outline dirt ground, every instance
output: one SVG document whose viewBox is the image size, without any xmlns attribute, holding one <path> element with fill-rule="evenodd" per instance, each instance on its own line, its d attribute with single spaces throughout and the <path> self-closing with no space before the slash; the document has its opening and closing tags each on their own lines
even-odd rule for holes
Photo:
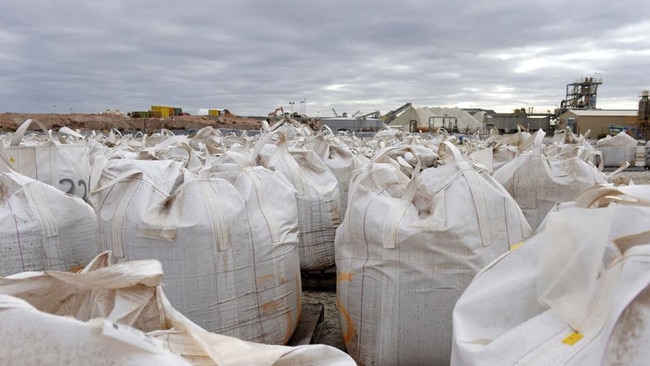
<svg viewBox="0 0 650 366">
<path fill-rule="evenodd" d="M 163 129 L 175 130 L 190 129 L 198 129 L 208 126 L 212 126 L 216 128 L 239 129 L 246 130 L 261 128 L 261 121 L 265 118 L 257 117 L 248 117 L 232 115 L 215 117 L 186 115 L 163 118 L 132 118 L 124 115 L 111 113 L 91 114 L 74 113 L 70 114 L 0 113 L 0 131 L 14 131 L 26 120 L 30 118 L 41 122 L 49 129 L 57 129 L 64 126 L 74 129 L 86 130 L 107 131 L 113 128 L 123 131 L 131 131 L 138 130 L 146 133 Z M 37 130 L 40 128 L 34 123 L 29 130 Z"/>
<path fill-rule="evenodd" d="M 632 181 L 636 184 L 650 184 L 650 170 L 641 170 L 637 171 L 631 171 L 623 172 L 623 175 L 628 177 L 632 179 Z"/>
<path fill-rule="evenodd" d="M 303 290 L 303 303 L 310 303 L 314 304 L 321 303 L 324 307 L 324 318 L 320 335 L 318 339 L 318 343 L 332 346 L 344 351 L 346 350 L 343 340 L 339 319 L 339 315 L 336 303 L 336 294 L 335 290 L 318 290 L 310 289 L 308 290 Z"/>
</svg>

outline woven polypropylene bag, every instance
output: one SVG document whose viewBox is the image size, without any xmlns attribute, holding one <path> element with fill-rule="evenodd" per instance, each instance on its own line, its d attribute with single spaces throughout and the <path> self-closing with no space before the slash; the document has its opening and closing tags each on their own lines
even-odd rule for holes
<svg viewBox="0 0 650 366">
<path fill-rule="evenodd" d="M 413 168 L 410 177 L 402 172 L 403 166 L 388 157 L 393 149 L 388 149 L 379 154 L 352 180 L 347 214 L 336 236 L 337 294 L 343 336 L 348 351 L 360 365 L 379 364 L 448 364 L 451 351 L 451 315 L 454 303 L 472 279 L 484 266 L 530 234 L 530 228 L 515 202 L 505 190 L 488 176 L 475 171 L 454 146 L 445 142 L 439 151 L 446 165 L 419 172 L 419 164 Z"/>
<path fill-rule="evenodd" d="M 493 177 L 502 184 L 518 203 L 533 230 L 537 229 L 544 218 L 554 205 L 558 203 L 573 201 L 582 193 L 589 188 L 597 184 L 607 184 L 605 176 L 594 166 L 575 154 L 554 156 L 546 153 L 542 141 L 545 134 L 541 129 L 529 138 L 530 149 L 520 154 L 513 160 L 494 172 Z"/>
<path fill-rule="evenodd" d="M 352 150 L 336 137 L 331 132 L 327 126 L 324 126 L 328 128 L 308 140 L 304 144 L 304 148 L 313 150 L 324 162 L 337 179 L 338 183 L 340 198 L 340 208 L 341 216 L 343 216 L 347 208 L 348 193 L 350 180 L 353 174 L 356 170 L 361 168 L 367 163 L 369 159 L 359 154 L 352 153 Z M 329 130 L 330 134 L 325 133 Z"/>
<path fill-rule="evenodd" d="M 0 141 L 0 154 L 10 163 L 12 168 L 25 175 L 53 186 L 64 192 L 76 195 L 86 200 L 90 193 L 88 189 L 90 169 L 90 151 L 85 141 L 70 143 L 63 143 L 46 134 L 39 139 L 34 138 L 29 141 L 23 137 L 32 120 L 27 120 L 11 137 L 9 145 L 4 147 Z M 4 165 L 0 163 L 0 171 L 8 171 Z"/>
<path fill-rule="evenodd" d="M 519 247 L 501 257 L 478 274 L 455 305 L 453 320 L 454 327 L 452 365 L 646 365 L 649 358 L 650 326 L 644 321 L 650 314 L 650 224 L 637 218 L 650 216 L 650 190 L 647 185 L 620 189 L 609 187 L 587 190 L 575 204 L 566 204 L 550 214 L 536 235 L 528 239 Z"/>
<path fill-rule="evenodd" d="M 302 270 L 325 270 L 334 266 L 334 238 L 336 230 L 340 222 L 340 193 L 337 179 L 314 151 L 302 149 L 289 149 L 285 134 L 278 132 L 264 134 L 254 147 L 252 157 L 254 161 L 265 167 L 282 173 L 293 186 L 296 192 L 298 212 L 299 243 L 300 265 Z M 274 137 L 278 138 L 275 142 Z"/>
<path fill-rule="evenodd" d="M 332 347 L 323 345 L 310 345 L 291 347 L 255 343 L 205 331 L 173 308 L 165 295 L 160 281 L 164 278 L 161 263 L 155 260 L 135 261 L 109 265 L 111 253 L 107 252 L 100 255 L 78 274 L 54 271 L 22 273 L 10 277 L 0 278 L 0 317 L 3 325 L 0 329 L 0 355 L 3 365 L 90 365 L 118 364 L 123 365 L 275 365 L 280 366 L 323 365 L 346 366 L 355 364 L 349 356 Z"/>
<path fill-rule="evenodd" d="M 74 270 L 80 268 L 100 252 L 96 240 L 96 217 L 92 208 L 79 197 L 66 194 L 49 185 L 14 172 L 0 173 L 0 275 L 8 275 L 25 271 L 56 270 Z"/>
<path fill-rule="evenodd" d="M 210 177 L 208 169 L 197 175 L 181 167 L 181 163 L 170 161 L 145 161 L 120 159 L 106 161 L 103 167 L 95 166 L 91 200 L 97 212 L 99 240 L 103 249 L 112 249 L 118 261 L 157 259 L 166 267 L 165 289 L 173 306 L 206 330 L 264 343 L 279 344 L 287 342 L 296 327 L 300 310 L 301 288 L 297 248 L 296 207 L 295 196 L 291 188 L 284 186 L 269 173 L 252 171 L 236 186 L 229 181 Z M 275 187 L 268 195 L 256 190 L 254 185 Z"/>
</svg>

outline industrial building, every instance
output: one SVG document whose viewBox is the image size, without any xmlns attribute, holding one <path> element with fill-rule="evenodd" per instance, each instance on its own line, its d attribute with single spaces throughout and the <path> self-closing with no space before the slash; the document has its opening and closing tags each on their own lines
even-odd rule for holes
<svg viewBox="0 0 650 366">
<path fill-rule="evenodd" d="M 602 137 L 610 132 L 610 127 L 616 126 L 620 129 L 626 127 L 635 130 L 638 124 L 638 110 L 613 110 L 591 109 L 570 109 L 560 115 L 558 122 L 558 128 L 570 127 L 574 132 L 583 134 L 590 129 L 590 138 Z"/>
<path fill-rule="evenodd" d="M 639 103 L 639 108 L 635 110 L 603 110 L 596 107 L 598 86 L 602 84 L 601 77 L 587 77 L 567 85 L 566 97 L 561 103 L 560 108 L 556 111 L 557 117 L 557 128 L 564 128 L 569 127 L 575 132 L 584 134 L 589 130 L 591 138 L 601 138 L 609 134 L 613 135 L 621 131 L 625 131 L 635 138 L 647 140 L 650 136 L 650 125 L 647 118 L 650 113 L 650 103 L 648 99 L 648 91 L 643 91 Z"/>
</svg>

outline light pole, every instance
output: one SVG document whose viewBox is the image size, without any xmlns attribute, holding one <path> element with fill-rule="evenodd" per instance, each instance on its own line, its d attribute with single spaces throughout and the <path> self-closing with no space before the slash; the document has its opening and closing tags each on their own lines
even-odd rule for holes
<svg viewBox="0 0 650 366">
<path fill-rule="evenodd" d="M 301 115 L 306 115 L 306 100 L 304 97 L 303 100 L 300 101 L 300 111 Z"/>
</svg>

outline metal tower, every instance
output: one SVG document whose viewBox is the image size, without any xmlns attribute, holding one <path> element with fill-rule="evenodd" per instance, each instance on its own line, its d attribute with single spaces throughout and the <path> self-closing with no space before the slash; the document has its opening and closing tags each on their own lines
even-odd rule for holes
<svg viewBox="0 0 650 366">
<path fill-rule="evenodd" d="M 571 84 L 567 84 L 566 91 L 566 99 L 561 101 L 560 109 L 564 111 L 571 109 L 596 109 L 597 95 L 597 87 L 602 84 L 602 80 L 599 75 L 595 77 L 586 77 Z"/>
</svg>

